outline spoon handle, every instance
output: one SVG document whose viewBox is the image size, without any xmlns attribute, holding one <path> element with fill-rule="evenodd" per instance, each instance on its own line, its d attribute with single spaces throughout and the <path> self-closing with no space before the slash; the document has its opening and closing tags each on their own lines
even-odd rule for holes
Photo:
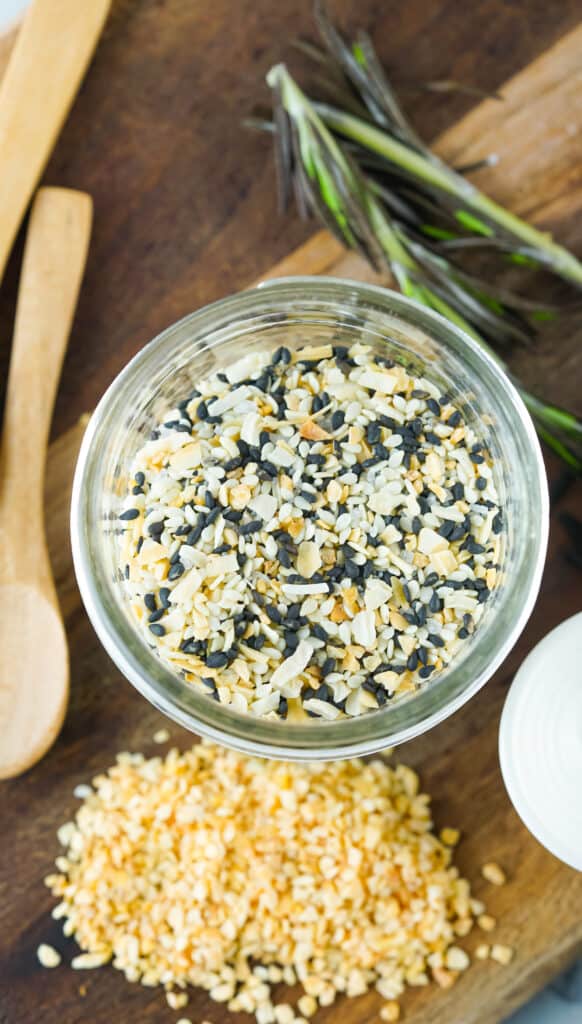
<svg viewBox="0 0 582 1024">
<path fill-rule="evenodd" d="M 59 133 L 92 55 L 111 5 L 110 0 L 34 0 L 24 19 L 0 87 L 0 129 L 1 151 L 0 176 L 0 279 L 25 210 Z"/>
<path fill-rule="evenodd" d="M 3 544 L 0 560 L 10 577 L 38 579 L 48 567 L 43 522 L 43 491 L 45 458 L 54 401 L 64 355 L 86 260 L 92 220 L 92 200 L 86 193 L 60 188 L 41 188 L 34 201 L 28 229 L 19 288 L 0 455 L 0 529 L 13 543 Z M 12 566 L 5 564 L 10 557 L 15 561 Z M 19 536 L 24 543 L 13 544 Z M 18 550 L 10 555 L 11 546 Z"/>
</svg>

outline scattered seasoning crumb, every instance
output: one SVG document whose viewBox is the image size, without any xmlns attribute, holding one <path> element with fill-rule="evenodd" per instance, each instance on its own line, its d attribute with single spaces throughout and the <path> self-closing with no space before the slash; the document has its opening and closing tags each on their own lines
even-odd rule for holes
<svg viewBox="0 0 582 1024">
<path fill-rule="evenodd" d="M 61 962 L 61 956 L 55 948 L 45 943 L 41 943 L 38 947 L 37 952 L 37 958 L 41 965 L 46 968 L 56 968 Z"/>
<path fill-rule="evenodd" d="M 477 946 L 474 954 L 476 959 L 481 960 L 487 960 L 490 956 L 491 948 L 489 944 L 482 943 Z"/>
<path fill-rule="evenodd" d="M 74 787 L 73 794 L 77 799 L 85 799 L 91 795 L 92 791 L 91 787 L 85 784 L 80 784 Z"/>
<path fill-rule="evenodd" d="M 460 830 L 446 827 L 440 831 L 441 842 L 448 846 L 453 846 L 457 845 L 460 839 Z"/>
<path fill-rule="evenodd" d="M 189 998 L 186 992 L 178 992 L 170 991 L 166 993 L 166 1000 L 171 1009 L 175 1009 L 176 1010 L 184 1008 L 188 1004 Z"/>
<path fill-rule="evenodd" d="M 112 953 L 108 950 L 107 952 L 99 951 L 83 953 L 73 958 L 71 962 L 71 967 L 76 970 L 95 969 L 102 966 L 110 960 Z"/>
<path fill-rule="evenodd" d="M 380 1011 L 379 1015 L 381 1020 L 392 1024 L 400 1019 L 400 1004 L 395 1001 L 391 1001 L 384 1004 Z"/>
<path fill-rule="evenodd" d="M 165 728 L 161 728 L 154 733 L 153 737 L 153 741 L 157 744 L 164 744 L 169 741 L 170 737 L 170 732 Z"/>
<path fill-rule="evenodd" d="M 489 932 L 493 931 L 496 926 L 496 922 L 495 918 L 491 915 L 487 914 L 480 914 L 477 919 L 478 926 L 484 931 Z"/>
<path fill-rule="evenodd" d="M 309 995 L 304 995 L 298 999 L 297 1008 L 304 1017 L 309 1018 L 313 1016 L 317 1012 L 318 1004 L 315 998 Z"/>
<path fill-rule="evenodd" d="M 462 971 L 466 970 L 470 964 L 470 959 L 467 953 L 459 947 L 455 946 L 451 946 L 448 950 L 445 959 L 446 965 L 449 970 Z"/>
<path fill-rule="evenodd" d="M 299 349 L 283 359 L 276 353 L 254 353 L 197 384 L 197 389 L 168 411 L 136 455 L 120 510 L 119 563 L 133 614 L 148 643 L 171 669 L 206 695 L 239 711 L 270 718 L 331 720 L 377 710 L 431 683 L 472 637 L 501 578 L 505 542 L 493 460 L 484 439 L 431 381 L 376 355 L 370 347 L 356 342 L 349 349 L 330 345 Z"/>
<path fill-rule="evenodd" d="M 514 950 L 510 946 L 499 944 L 494 944 L 491 949 L 490 958 L 495 961 L 503 965 L 508 965 L 512 960 L 514 956 Z"/>
<path fill-rule="evenodd" d="M 442 967 L 433 968 L 433 976 L 439 987 L 446 989 L 451 988 L 454 984 L 458 976 L 457 973 L 448 970 Z"/>
<path fill-rule="evenodd" d="M 258 1024 L 294 1024 L 311 1019 L 318 1006 L 331 1006 L 338 994 L 360 995 L 374 986 L 390 1006 L 409 985 L 426 985 L 432 977 L 441 987 L 449 987 L 470 962 L 467 954 L 454 943 L 456 925 L 473 917 L 470 886 L 453 864 L 453 852 L 432 830 L 429 796 L 421 792 L 417 773 L 405 766 L 389 767 L 383 760 L 302 764 L 253 759 L 203 742 L 183 754 L 173 749 L 164 758 L 122 753 L 109 771 L 93 779 L 93 789 L 60 837 L 67 847 L 46 883 L 58 900 L 65 933 L 74 935 L 83 952 L 73 960 L 73 968 L 95 967 L 110 961 L 132 982 L 164 986 L 169 1005 L 176 1010 L 187 1004 L 186 985 L 199 985 L 231 1011 L 254 1014 Z M 297 1006 L 272 1004 L 271 985 L 303 986 Z M 289 931 L 290 905 L 297 927 Z"/>
<path fill-rule="evenodd" d="M 502 868 L 496 862 L 488 862 L 482 866 L 481 871 L 483 877 L 492 884 L 497 886 L 501 886 L 505 884 L 507 880 L 506 875 Z"/>
</svg>

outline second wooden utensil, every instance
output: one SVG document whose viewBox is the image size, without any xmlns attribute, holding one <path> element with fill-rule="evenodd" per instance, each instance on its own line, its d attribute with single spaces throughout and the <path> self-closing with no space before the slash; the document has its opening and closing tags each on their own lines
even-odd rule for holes
<svg viewBox="0 0 582 1024">
<path fill-rule="evenodd" d="M 15 236 L 36 184 L 48 159 L 93 53 L 111 5 L 110 0 L 34 0 L 24 19 L 0 87 L 0 124 L 2 188 L 0 192 L 0 280 L 3 273 Z"/>
<path fill-rule="evenodd" d="M 85 192 L 45 187 L 38 192 L 30 218 L 20 284 L 0 454 L 0 779 L 15 776 L 36 762 L 55 740 L 65 713 L 69 681 L 68 650 L 46 546 L 43 510 L 44 466 L 54 399 L 86 260 L 92 217 L 92 200 Z"/>
</svg>

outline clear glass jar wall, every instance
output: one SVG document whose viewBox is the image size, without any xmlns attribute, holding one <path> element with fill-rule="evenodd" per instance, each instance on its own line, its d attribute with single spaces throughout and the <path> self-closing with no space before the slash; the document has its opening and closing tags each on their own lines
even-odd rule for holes
<svg viewBox="0 0 582 1024">
<path fill-rule="evenodd" d="M 295 278 L 273 282 L 215 303 L 178 322 L 144 348 L 115 380 L 95 411 L 84 439 L 75 479 L 72 508 L 72 536 L 75 564 L 83 600 L 101 641 L 124 675 L 154 704 L 185 727 L 243 751 L 290 759 L 317 759 L 352 756 L 373 752 L 416 736 L 455 711 L 485 683 L 513 646 L 530 614 L 540 582 L 547 539 L 548 500 L 543 462 L 534 429 L 518 394 L 494 361 L 462 332 L 441 317 L 386 289 L 326 278 Z M 117 518 L 133 457 L 157 419 L 206 375 L 231 363 L 254 347 L 270 351 L 282 344 L 292 348 L 331 340 L 348 345 L 359 340 L 428 376 L 450 393 L 491 449 L 506 526 L 506 548 L 502 584 L 497 588 L 473 637 L 445 671 L 412 696 L 356 718 L 298 724 L 243 716 L 212 700 L 168 670 L 138 632 L 128 605 L 118 566 Z"/>
</svg>

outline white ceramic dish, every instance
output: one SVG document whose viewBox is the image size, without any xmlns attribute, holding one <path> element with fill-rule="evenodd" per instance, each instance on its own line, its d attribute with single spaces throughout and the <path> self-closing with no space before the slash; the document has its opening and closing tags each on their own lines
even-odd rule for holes
<svg viewBox="0 0 582 1024">
<path fill-rule="evenodd" d="M 580 780 L 582 776 L 582 612 L 553 629 L 531 652 L 517 673 L 507 697 L 500 724 L 499 751 L 502 774 L 512 803 L 528 829 L 554 856 L 582 872 L 582 801 L 580 797 Z"/>
</svg>

